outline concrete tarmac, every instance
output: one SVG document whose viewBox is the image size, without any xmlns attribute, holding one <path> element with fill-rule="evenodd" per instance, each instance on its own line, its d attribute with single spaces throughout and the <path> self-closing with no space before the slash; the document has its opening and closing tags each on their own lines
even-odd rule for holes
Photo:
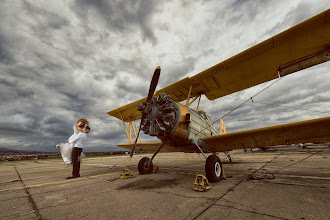
<svg viewBox="0 0 330 220">
<path fill-rule="evenodd" d="M 160 173 L 145 175 L 138 174 L 137 166 L 138 162 L 144 155 L 135 155 L 130 162 L 127 156 L 84 158 L 81 167 L 81 177 L 69 180 L 64 179 L 71 173 L 72 167 L 65 167 L 63 161 L 56 159 L 30 161 L 0 162 L 0 219 L 330 219 L 330 149 L 328 145 L 313 145 L 307 149 L 289 148 L 279 149 L 267 152 L 257 151 L 247 153 L 241 152 L 232 153 L 233 163 L 229 162 L 225 155 L 221 153 L 219 155 L 223 163 L 226 179 L 216 183 L 210 183 L 211 189 L 206 192 L 193 191 L 194 182 L 196 174 L 204 174 L 205 159 L 199 154 L 171 153 L 161 153 L 155 157 L 154 163 L 160 167 Z M 120 172 L 125 168 L 131 170 L 137 177 L 124 180 L 119 178 Z"/>
</svg>

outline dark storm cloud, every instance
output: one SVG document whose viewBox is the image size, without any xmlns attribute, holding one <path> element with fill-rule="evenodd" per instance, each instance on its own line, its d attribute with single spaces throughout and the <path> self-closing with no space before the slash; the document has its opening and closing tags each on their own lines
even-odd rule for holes
<svg viewBox="0 0 330 220">
<path fill-rule="evenodd" d="M 30 16 L 35 16 L 33 17 L 38 18 L 40 15 L 45 21 L 45 22 L 42 26 L 38 26 L 41 28 L 45 28 L 60 29 L 64 26 L 68 26 L 70 23 L 70 21 L 66 18 L 60 16 L 56 14 L 34 5 L 27 1 L 22 1 L 23 3 L 23 8 L 29 12 Z"/>
<path fill-rule="evenodd" d="M 137 24 L 141 31 L 143 35 L 143 40 L 149 40 L 155 44 L 157 40 L 152 29 L 151 23 L 152 15 L 157 12 L 156 6 L 160 3 L 150 0 L 143 0 L 137 1 L 133 0 L 129 1 L 120 1 L 90 0 L 84 0 L 82 1 L 76 1 L 73 9 L 80 17 L 84 19 L 88 22 L 88 18 L 86 16 L 89 10 L 94 9 L 99 16 L 101 16 L 108 26 L 108 28 L 113 29 L 120 32 L 125 32 L 135 34 L 137 30 L 135 28 Z"/>
<path fill-rule="evenodd" d="M 322 12 L 327 8 L 327 4 L 326 1 L 322 2 L 323 3 L 325 7 L 320 6 L 322 7 L 317 8 L 313 7 L 313 2 L 299 2 L 295 7 L 291 8 L 281 20 L 278 20 L 277 24 L 271 27 L 272 28 L 267 28 L 264 32 L 265 37 L 266 36 L 272 36 L 281 32 L 287 29 L 288 28 L 298 24 L 310 18 L 311 16 L 309 15 L 317 15 L 317 14 Z"/>
<path fill-rule="evenodd" d="M 13 58 L 10 50 L 8 46 L 8 43 L 5 36 L 3 36 L 3 32 L 0 24 L 0 62 L 2 63 L 9 64 L 13 62 Z M 0 17 L 1 19 L 1 14 Z"/>
<path fill-rule="evenodd" d="M 52 151 L 55 144 L 59 142 L 65 142 L 72 133 L 72 127 L 78 117 L 89 117 L 93 128 L 95 116 L 102 120 L 109 117 L 104 113 L 110 109 L 102 106 L 102 102 L 110 99 L 114 100 L 121 99 L 124 93 L 127 99 L 132 99 L 130 93 L 140 98 L 145 96 L 149 85 L 129 85 L 119 77 L 119 72 L 134 75 L 138 77 L 151 76 L 153 71 L 146 71 L 143 57 L 134 60 L 129 57 L 115 61 L 110 57 L 99 57 L 95 42 L 106 44 L 110 35 L 106 32 L 100 34 L 96 41 L 92 41 L 86 38 L 92 36 L 92 29 L 85 24 L 80 30 L 85 36 L 75 37 L 74 27 L 66 28 L 72 24 L 68 17 L 54 13 L 39 5 L 26 1 L 14 8 L 1 8 L 15 14 L 17 9 L 20 16 L 14 17 L 3 16 L 0 24 L 1 60 L 1 100 L 9 104 L 1 106 L 1 113 L 2 121 L 0 125 L 5 130 L 1 133 L 12 139 L 9 146 L 24 149 L 36 149 L 44 151 Z M 122 3 L 104 2 L 96 2 L 94 6 L 84 1 L 81 8 L 85 12 L 89 10 L 90 6 L 97 10 L 99 15 L 105 19 L 109 19 L 108 28 L 113 28 L 118 32 L 136 31 L 135 26 L 139 27 L 143 33 L 143 37 L 155 43 L 156 39 L 149 26 L 149 20 L 153 10 L 153 4 L 145 1 L 136 4 L 136 11 L 129 11 L 130 7 L 121 9 Z M 125 137 L 121 123 L 117 121 L 110 125 L 111 130 L 95 127 L 93 140 L 96 146 L 113 146 Z M 109 79 L 118 81 L 113 83 L 117 88 L 117 92 L 110 94 L 97 86 L 92 79 L 105 83 Z M 15 18 L 18 26 L 13 30 L 9 28 L 8 23 L 15 23 Z M 110 17 L 107 13 L 108 9 L 114 13 Z M 90 63 L 98 63 L 95 69 Z M 12 59 L 11 66 L 7 61 Z M 60 44 L 55 40 L 60 39 Z M 128 4 L 135 4 L 133 1 Z M 116 91 L 116 87 L 111 89 Z"/>
<path fill-rule="evenodd" d="M 184 33 L 174 33 L 178 29 L 183 30 L 181 25 L 176 26 L 175 18 L 167 17 L 156 24 L 157 16 L 167 16 L 166 11 L 161 10 L 163 4 L 175 4 L 175 2 L 139 1 L 85 1 L 47 3 L 26 1 L 5 1 L 0 10 L 0 134 L 0 147 L 30 150 L 56 151 L 55 143 L 66 142 L 73 132 L 72 127 L 78 118 L 85 117 L 90 121 L 92 130 L 88 139 L 89 149 L 109 150 L 114 144 L 127 142 L 126 134 L 121 121 L 105 114 L 110 110 L 146 96 L 148 91 L 152 75 L 156 66 L 165 60 L 157 90 L 196 72 L 199 67 L 201 71 L 210 66 L 202 66 L 200 62 L 209 63 L 209 58 L 217 56 L 224 60 L 222 53 L 229 54 L 241 50 L 234 44 L 247 45 L 240 41 L 250 23 L 253 23 L 257 13 L 262 14 L 264 8 L 271 6 L 270 1 L 239 1 L 226 8 L 212 7 L 212 13 L 219 16 L 214 20 L 210 13 L 203 14 L 197 20 L 209 25 L 216 24 L 205 31 L 204 37 L 194 39 L 199 33 L 199 24 L 195 26 L 183 16 L 189 9 L 198 10 L 212 2 L 205 1 L 201 4 L 185 0 L 175 12 L 176 17 L 186 22 Z M 250 102 L 226 117 L 225 121 L 230 131 L 240 130 L 294 120 L 292 114 L 301 115 L 303 111 L 298 109 L 287 109 L 279 105 L 303 106 L 310 109 L 316 103 L 327 105 L 330 95 L 325 93 L 318 94 L 319 90 L 328 91 L 326 80 L 296 84 L 294 80 L 285 82 L 293 88 L 284 88 L 281 83 L 270 94 L 266 93 L 256 99 L 254 103 Z M 225 114 L 249 97 L 249 91 L 243 91 L 230 97 L 243 100 L 226 100 L 217 102 L 206 102 L 202 105 L 214 120 Z M 310 16 L 312 12 L 306 6 L 299 4 L 286 15 L 293 23 Z M 275 29 L 271 25 L 262 32 L 266 35 L 291 24 L 280 21 Z M 174 37 L 160 43 L 155 34 L 157 29 L 167 36 Z M 167 44 L 172 39 L 176 39 L 183 46 Z M 216 31 L 212 28 L 225 22 L 223 29 Z M 160 52 L 156 50 L 167 45 L 174 47 Z M 252 35 L 251 40 L 260 40 L 258 35 Z M 272 103 L 274 105 L 263 105 L 256 102 Z M 143 136 L 144 141 L 150 140 L 150 136 Z M 326 72 L 330 66 L 326 66 L 322 71 Z M 219 37 L 229 35 L 229 39 Z M 165 53 L 175 51 L 170 56 Z M 295 119 L 300 119 L 305 116 L 300 116 Z M 307 95 L 315 97 L 306 98 Z"/>
<path fill-rule="evenodd" d="M 9 58 L 7 49 L 5 47 L 5 43 L 1 36 L 1 33 L 0 36 L 0 62 L 6 62 Z"/>
<path fill-rule="evenodd" d="M 162 75 L 166 75 L 161 77 L 159 83 L 159 87 L 157 88 L 161 88 L 171 84 L 181 79 L 186 75 L 192 76 L 191 72 L 195 70 L 195 63 L 197 62 L 198 58 L 190 57 L 186 57 L 180 61 L 171 64 L 171 66 L 167 67 L 166 68 L 166 72 L 163 72 Z"/>
<path fill-rule="evenodd" d="M 14 97 L 13 96 L 13 95 L 17 95 L 24 98 L 31 98 L 34 94 L 35 93 L 32 88 L 27 88 L 23 85 L 19 86 L 17 81 L 11 81 L 4 79 L 0 79 L 0 85 L 3 85 L 3 88 L 5 88 L 5 91 L 2 91 L 2 88 L 0 91 L 4 93 L 8 93 L 9 91 L 9 94 L 7 94 L 7 100 Z M 5 95 L 4 97 L 6 97 Z"/>
</svg>

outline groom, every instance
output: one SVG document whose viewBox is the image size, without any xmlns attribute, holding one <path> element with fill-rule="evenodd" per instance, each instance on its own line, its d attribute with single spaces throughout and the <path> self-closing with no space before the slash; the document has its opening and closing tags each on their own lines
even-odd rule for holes
<svg viewBox="0 0 330 220">
<path fill-rule="evenodd" d="M 70 179 L 78 177 L 80 177 L 80 159 L 81 153 L 83 149 L 84 144 L 87 138 L 87 133 L 91 132 L 89 126 L 85 126 L 82 133 L 81 131 L 74 139 L 70 141 L 70 145 L 72 142 L 74 145 L 74 147 L 72 151 L 72 158 L 73 170 L 72 174 L 68 177 L 65 179 Z"/>
</svg>

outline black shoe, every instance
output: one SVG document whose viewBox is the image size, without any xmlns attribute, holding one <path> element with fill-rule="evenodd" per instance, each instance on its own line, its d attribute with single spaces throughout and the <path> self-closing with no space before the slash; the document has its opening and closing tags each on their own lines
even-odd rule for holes
<svg viewBox="0 0 330 220">
<path fill-rule="evenodd" d="M 78 173 L 76 177 L 80 177 L 80 173 L 79 175 Z"/>
<path fill-rule="evenodd" d="M 74 175 L 71 175 L 65 179 L 69 179 L 76 178 L 76 176 Z"/>
</svg>

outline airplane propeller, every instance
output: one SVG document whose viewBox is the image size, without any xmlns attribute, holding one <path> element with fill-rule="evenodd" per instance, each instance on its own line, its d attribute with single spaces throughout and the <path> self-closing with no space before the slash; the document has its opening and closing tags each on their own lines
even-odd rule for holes
<svg viewBox="0 0 330 220">
<path fill-rule="evenodd" d="M 144 111 L 142 112 L 142 116 L 139 128 L 136 139 L 135 140 L 134 145 L 130 153 L 130 161 L 133 155 L 137 142 L 140 132 L 141 128 L 146 116 L 146 112 L 149 110 L 148 106 L 149 106 L 152 100 L 153 95 L 157 86 L 160 75 L 160 73 L 161 69 L 159 65 L 154 72 L 149 89 L 148 95 L 147 99 L 145 103 L 143 103 L 144 107 Z M 139 106 L 138 106 L 139 108 L 141 107 Z"/>
</svg>

